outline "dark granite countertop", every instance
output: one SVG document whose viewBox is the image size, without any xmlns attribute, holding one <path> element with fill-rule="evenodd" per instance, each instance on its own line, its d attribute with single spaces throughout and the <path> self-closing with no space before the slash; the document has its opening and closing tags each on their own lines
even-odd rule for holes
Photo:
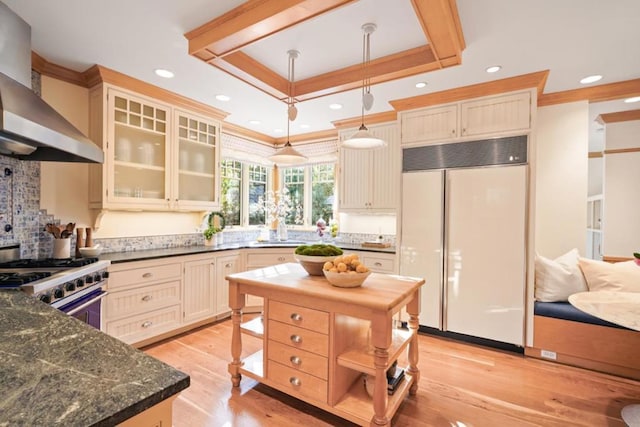
<svg viewBox="0 0 640 427">
<path fill-rule="evenodd" d="M 0 290 L 0 426 L 112 426 L 130 418 L 188 387 L 190 382 L 189 376 L 142 352 L 75 319 L 17 290 Z"/>
<path fill-rule="evenodd" d="M 110 260 L 112 263 L 116 263 L 138 261 L 168 257 L 198 254 L 212 252 L 219 252 L 233 250 L 252 248 L 293 248 L 302 244 L 309 244 L 317 242 L 308 242 L 292 240 L 291 241 L 273 242 L 259 242 L 255 241 L 227 243 L 216 246 L 190 246 L 160 249 L 106 253 L 99 256 L 100 259 Z M 336 242 L 331 243 L 343 249 L 363 251 L 395 254 L 395 247 L 381 248 L 362 247 L 360 243 L 350 243 Z"/>
</svg>

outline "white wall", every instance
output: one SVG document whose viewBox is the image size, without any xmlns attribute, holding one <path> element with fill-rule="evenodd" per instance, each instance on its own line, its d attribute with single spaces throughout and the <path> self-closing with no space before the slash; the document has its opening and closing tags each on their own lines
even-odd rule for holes
<svg viewBox="0 0 640 427">
<path fill-rule="evenodd" d="M 640 151 L 607 154 L 605 150 L 628 149 L 640 149 L 640 120 L 625 122 L 606 124 L 605 144 L 603 236 L 603 255 L 613 257 L 632 257 L 633 252 L 640 252 L 640 191 L 637 186 L 640 181 Z"/>
<path fill-rule="evenodd" d="M 554 258 L 574 248 L 578 248 L 582 255 L 586 244 L 586 204 L 588 180 L 588 133 L 589 105 L 586 101 L 556 105 L 539 108 L 537 112 L 536 143 L 535 200 L 535 241 L 536 251 L 546 257 Z"/>
<path fill-rule="evenodd" d="M 603 178 L 604 174 L 603 170 L 604 162 L 602 157 L 598 157 L 594 158 L 590 158 L 588 161 L 588 195 L 591 196 L 599 195 L 603 194 Z"/>
</svg>

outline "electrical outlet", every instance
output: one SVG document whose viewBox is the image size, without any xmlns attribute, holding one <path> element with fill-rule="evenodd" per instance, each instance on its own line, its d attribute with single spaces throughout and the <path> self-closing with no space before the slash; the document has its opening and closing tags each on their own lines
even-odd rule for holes
<svg viewBox="0 0 640 427">
<path fill-rule="evenodd" d="M 541 357 L 549 359 L 556 360 L 557 358 L 557 356 L 556 352 L 551 351 L 547 350 L 541 350 Z"/>
</svg>

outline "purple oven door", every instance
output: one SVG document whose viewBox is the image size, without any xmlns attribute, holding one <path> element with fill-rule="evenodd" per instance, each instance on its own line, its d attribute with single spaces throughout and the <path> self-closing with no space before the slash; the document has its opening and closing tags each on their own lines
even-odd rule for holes
<svg viewBox="0 0 640 427">
<path fill-rule="evenodd" d="M 101 323 L 101 301 L 108 293 L 100 288 L 95 290 L 74 301 L 60 307 L 60 310 L 96 328 L 96 329 L 100 329 Z"/>
</svg>

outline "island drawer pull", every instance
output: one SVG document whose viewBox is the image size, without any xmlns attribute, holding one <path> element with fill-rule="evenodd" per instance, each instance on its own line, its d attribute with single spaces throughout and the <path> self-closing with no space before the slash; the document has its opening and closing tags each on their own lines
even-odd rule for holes
<svg viewBox="0 0 640 427">
<path fill-rule="evenodd" d="M 280 256 L 279 258 L 278 256 L 278 261 L 285 261 L 286 258 L 284 256 Z"/>
<path fill-rule="evenodd" d="M 152 296 L 150 295 L 146 295 L 142 297 L 142 301 L 147 302 L 151 300 L 152 298 Z"/>
<path fill-rule="evenodd" d="M 153 274 L 149 272 L 145 273 L 141 276 L 144 278 L 148 278 L 152 277 Z"/>
<path fill-rule="evenodd" d="M 375 262 L 374 265 L 378 267 L 381 267 L 382 265 L 382 263 L 380 262 Z"/>
<path fill-rule="evenodd" d="M 152 326 L 153 322 L 151 321 L 146 321 L 142 323 L 141 327 L 143 328 L 147 328 L 151 326 Z"/>
<path fill-rule="evenodd" d="M 292 321 L 296 321 L 299 322 L 303 320 L 303 316 L 297 313 L 292 313 L 290 317 Z"/>
<path fill-rule="evenodd" d="M 227 263 L 225 266 L 225 268 L 231 268 L 232 266 L 232 264 L 231 263 Z"/>
<path fill-rule="evenodd" d="M 290 340 L 294 343 L 298 344 L 302 342 L 302 337 L 300 337 L 300 336 L 295 334 L 290 336 Z"/>
<path fill-rule="evenodd" d="M 302 362 L 300 357 L 294 355 L 294 356 L 289 357 L 292 364 L 297 365 L 299 366 L 301 363 Z"/>
<path fill-rule="evenodd" d="M 296 377 L 290 377 L 289 381 L 293 386 L 297 387 L 301 386 L 302 383 L 300 379 Z"/>
</svg>

